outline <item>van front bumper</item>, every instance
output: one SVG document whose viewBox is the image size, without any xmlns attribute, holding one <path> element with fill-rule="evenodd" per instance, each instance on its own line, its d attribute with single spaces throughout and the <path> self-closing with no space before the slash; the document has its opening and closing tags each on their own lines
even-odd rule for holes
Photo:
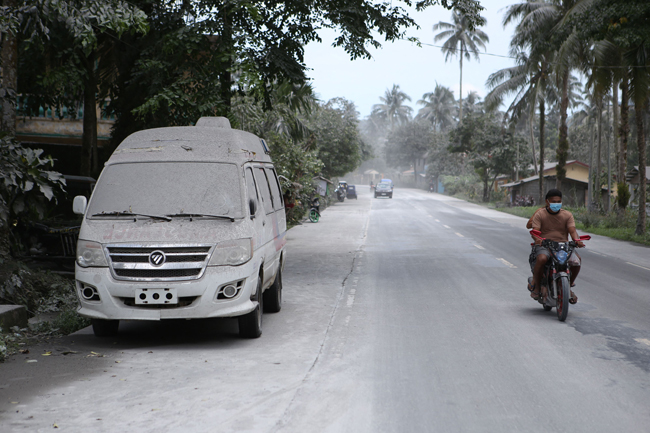
<svg viewBox="0 0 650 433">
<path fill-rule="evenodd" d="M 258 268 L 251 262 L 240 266 L 227 266 L 207 267 L 202 277 L 198 280 L 163 282 L 141 282 L 119 281 L 112 278 L 109 268 L 85 268 L 75 265 L 76 291 L 80 303 L 79 314 L 89 318 L 113 320 L 143 320 L 188 319 L 242 316 L 256 309 L 257 302 L 250 299 L 256 290 L 258 279 Z M 134 305 L 136 289 L 143 288 L 155 289 L 166 288 L 175 289 L 180 302 L 176 305 L 167 306 L 145 305 Z M 229 299 L 217 299 L 218 289 L 230 283 L 242 283 L 236 297 Z M 83 297 L 81 291 L 87 287 L 94 288 L 100 300 L 88 300 Z"/>
</svg>

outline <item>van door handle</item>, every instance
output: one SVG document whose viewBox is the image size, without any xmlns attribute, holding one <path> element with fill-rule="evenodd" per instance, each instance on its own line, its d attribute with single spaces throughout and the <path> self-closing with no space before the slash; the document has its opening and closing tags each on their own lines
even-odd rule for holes
<svg viewBox="0 0 650 433">
<path fill-rule="evenodd" d="M 263 225 L 263 227 L 266 223 L 266 222 L 264 219 L 262 223 Z"/>
</svg>

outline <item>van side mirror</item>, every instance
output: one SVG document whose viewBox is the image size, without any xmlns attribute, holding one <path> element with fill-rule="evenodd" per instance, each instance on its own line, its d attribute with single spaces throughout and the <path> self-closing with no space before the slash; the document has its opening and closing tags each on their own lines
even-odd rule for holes
<svg viewBox="0 0 650 433">
<path fill-rule="evenodd" d="M 87 200 L 85 196 L 76 196 L 73 201 L 73 211 L 75 214 L 84 215 L 86 210 L 87 204 Z"/>
<path fill-rule="evenodd" d="M 251 217 L 252 220 L 253 218 L 254 220 L 257 209 L 257 205 L 255 200 L 254 199 L 250 199 L 249 202 L 249 209 Z"/>
</svg>

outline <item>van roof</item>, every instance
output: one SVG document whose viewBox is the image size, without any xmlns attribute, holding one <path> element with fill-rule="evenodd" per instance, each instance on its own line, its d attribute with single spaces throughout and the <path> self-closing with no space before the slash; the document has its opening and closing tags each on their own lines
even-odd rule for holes
<svg viewBox="0 0 650 433">
<path fill-rule="evenodd" d="M 172 162 L 176 161 L 189 162 L 193 161 L 208 162 L 230 162 L 241 164 L 250 161 L 271 162 L 266 143 L 255 135 L 247 132 L 230 128 L 229 121 L 225 118 L 208 118 L 202 117 L 195 126 L 158 128 L 139 131 L 128 136 L 118 147 L 105 165 L 127 162 Z"/>
</svg>

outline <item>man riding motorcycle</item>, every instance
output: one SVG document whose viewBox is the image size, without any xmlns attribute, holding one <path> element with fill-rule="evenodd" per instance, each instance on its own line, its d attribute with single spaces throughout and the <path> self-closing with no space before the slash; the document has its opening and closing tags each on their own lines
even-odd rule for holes
<svg viewBox="0 0 650 433">
<path fill-rule="evenodd" d="M 584 243 L 580 241 L 576 230 L 574 218 L 571 212 L 562 209 L 562 192 L 557 189 L 550 189 L 546 196 L 546 207 L 537 211 L 532 218 L 532 228 L 541 232 L 541 237 L 557 242 L 567 242 L 569 234 L 579 248 L 584 247 Z M 536 238 L 530 262 L 533 273 L 532 281 L 528 286 L 532 299 L 539 300 L 547 295 L 540 290 L 545 266 L 550 257 L 549 249 L 541 246 L 541 240 Z M 570 267 L 570 286 L 575 287 L 575 280 L 580 270 L 581 259 L 574 251 L 568 260 Z M 571 290 L 570 304 L 575 304 L 578 298 Z"/>
</svg>

